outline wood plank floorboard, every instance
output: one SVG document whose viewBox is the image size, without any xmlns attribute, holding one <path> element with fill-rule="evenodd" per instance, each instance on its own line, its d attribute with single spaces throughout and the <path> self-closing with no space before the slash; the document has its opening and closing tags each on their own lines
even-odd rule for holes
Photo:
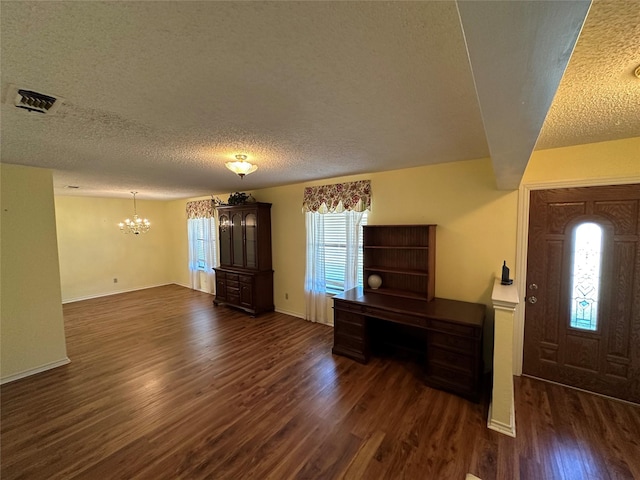
<svg viewBox="0 0 640 480">
<path fill-rule="evenodd" d="M 640 408 L 523 376 L 515 378 L 516 439 L 486 429 L 488 395 L 478 404 L 424 385 L 420 367 L 409 359 L 375 357 L 366 366 L 332 354 L 333 328 L 274 312 L 254 318 L 232 308 L 212 306 L 212 296 L 172 285 L 63 305 L 70 364 L 1 386 L 0 473 L 2 480 L 25 479 L 370 479 L 461 479 L 470 472 L 484 480 L 499 479 L 640 479 Z"/>
</svg>

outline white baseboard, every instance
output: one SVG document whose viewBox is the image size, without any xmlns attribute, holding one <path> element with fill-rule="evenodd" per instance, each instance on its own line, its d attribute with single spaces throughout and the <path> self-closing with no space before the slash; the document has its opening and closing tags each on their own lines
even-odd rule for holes
<svg viewBox="0 0 640 480">
<path fill-rule="evenodd" d="M 295 317 L 300 318 L 304 320 L 304 315 L 301 314 L 297 312 L 288 311 L 283 309 L 277 308 L 275 310 L 276 312 L 288 315 Z"/>
<path fill-rule="evenodd" d="M 62 301 L 62 304 L 72 303 L 74 302 L 114 295 L 142 290 L 152 288 L 168 285 L 175 284 L 172 282 L 168 283 L 138 287 L 131 289 L 121 290 L 104 293 L 73 298 L 71 299 L 66 299 Z M 185 287 L 192 288 L 184 285 L 180 285 Z"/>
<path fill-rule="evenodd" d="M 325 325 L 333 328 L 334 327 L 334 323 L 331 323 L 330 319 L 329 321 L 325 322 L 315 322 L 322 325 Z"/>
<path fill-rule="evenodd" d="M 304 315 L 297 312 L 295 312 L 287 311 L 282 309 L 276 308 L 275 310 L 276 312 L 288 315 L 307 321 Z M 326 325 L 332 327 L 334 327 L 333 323 L 315 322 L 322 325 Z"/>
<path fill-rule="evenodd" d="M 512 400 L 510 415 L 510 424 L 506 424 L 492 419 L 492 401 L 489 406 L 487 428 L 498 432 L 515 438 L 516 434 L 514 410 L 514 404 Z"/>
<path fill-rule="evenodd" d="M 190 286 L 190 285 L 174 282 L 170 283 L 175 285 L 190 289 L 196 291 L 197 291 L 211 295 L 215 295 L 215 291 L 214 293 L 207 291 L 203 289 L 195 289 Z"/>
<path fill-rule="evenodd" d="M 64 359 L 53 362 L 31 369 L 15 374 L 0 379 L 0 385 L 11 382 L 42 372 L 65 365 L 70 363 L 70 359 L 66 356 Z"/>
</svg>

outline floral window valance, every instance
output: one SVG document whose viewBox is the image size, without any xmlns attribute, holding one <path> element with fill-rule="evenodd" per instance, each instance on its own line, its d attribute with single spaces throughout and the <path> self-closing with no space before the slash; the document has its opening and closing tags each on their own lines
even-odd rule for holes
<svg viewBox="0 0 640 480">
<path fill-rule="evenodd" d="M 214 216 L 213 200 L 201 200 L 197 201 L 187 202 L 186 207 L 187 217 L 188 219 L 205 218 L 210 218 Z"/>
<path fill-rule="evenodd" d="M 371 185 L 370 180 L 359 181 L 312 187 L 305 187 L 303 202 L 303 212 L 333 213 L 335 212 L 339 213 L 346 210 L 352 210 L 360 212 L 371 209 Z"/>
</svg>

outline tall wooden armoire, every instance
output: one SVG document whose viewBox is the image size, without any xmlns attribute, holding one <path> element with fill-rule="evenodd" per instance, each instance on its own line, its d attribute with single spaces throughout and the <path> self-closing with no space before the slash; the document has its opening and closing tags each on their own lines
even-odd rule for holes
<svg viewBox="0 0 640 480">
<path fill-rule="evenodd" d="M 253 315 L 274 310 L 273 293 L 273 274 L 272 265 L 270 203 L 255 202 L 234 206 L 217 206 L 219 225 L 219 238 L 220 266 L 215 268 L 216 280 L 216 293 L 214 305 L 225 304 L 240 308 Z"/>
</svg>

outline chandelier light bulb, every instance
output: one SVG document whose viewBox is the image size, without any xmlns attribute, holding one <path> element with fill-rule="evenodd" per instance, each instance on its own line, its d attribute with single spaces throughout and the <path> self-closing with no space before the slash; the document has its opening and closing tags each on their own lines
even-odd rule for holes
<svg viewBox="0 0 640 480">
<path fill-rule="evenodd" d="M 125 219 L 124 223 L 121 222 L 118 224 L 121 232 L 127 234 L 132 233 L 136 235 L 148 232 L 150 228 L 150 222 L 147 218 L 142 219 L 137 215 L 136 200 L 135 196 L 138 192 L 131 192 L 133 196 L 134 204 L 134 210 L 133 221 L 129 218 Z"/>
</svg>

